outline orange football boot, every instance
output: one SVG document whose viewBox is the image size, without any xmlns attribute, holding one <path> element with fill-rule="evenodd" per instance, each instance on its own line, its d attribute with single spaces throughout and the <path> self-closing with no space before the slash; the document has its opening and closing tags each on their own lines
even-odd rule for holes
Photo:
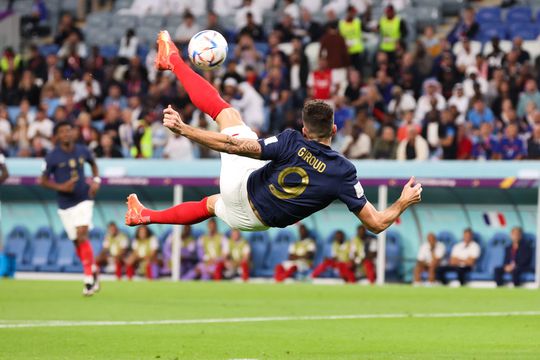
<svg viewBox="0 0 540 360">
<path fill-rule="evenodd" d="M 173 67 L 170 61 L 170 56 L 173 54 L 180 54 L 178 49 L 172 40 L 170 35 L 168 31 L 164 30 L 159 32 L 158 36 L 156 41 L 158 45 L 157 55 L 155 61 L 155 68 L 162 71 L 165 70 L 172 70 Z"/>
<path fill-rule="evenodd" d="M 147 224 L 150 222 L 150 218 L 147 216 L 142 216 L 142 212 L 145 208 L 140 202 L 136 194 L 130 194 L 127 198 L 127 211 L 125 217 L 125 224 L 129 226 L 134 226 L 138 225 Z"/>
</svg>

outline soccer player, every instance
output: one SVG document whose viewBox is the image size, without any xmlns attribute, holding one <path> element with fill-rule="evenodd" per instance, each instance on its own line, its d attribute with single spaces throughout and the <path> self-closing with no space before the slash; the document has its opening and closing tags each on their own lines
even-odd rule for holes
<svg viewBox="0 0 540 360">
<path fill-rule="evenodd" d="M 195 128 L 183 122 L 178 112 L 170 107 L 164 110 L 164 125 L 174 132 L 211 149 L 221 152 L 220 193 L 205 198 L 198 202 L 187 202 L 162 211 L 156 211 L 145 208 L 133 193 L 127 198 L 126 224 L 132 226 L 149 223 L 192 224 L 217 216 L 231 227 L 248 231 L 264 230 L 270 227 L 284 227 L 293 224 L 326 207 L 335 200 L 339 199 L 373 232 L 378 233 L 390 226 L 405 209 L 421 200 L 422 187 L 412 177 L 404 188 L 400 197 L 394 204 L 382 211 L 378 211 L 367 199 L 357 176 L 355 166 L 348 160 L 330 148 L 331 139 L 336 133 L 331 107 L 320 101 L 308 101 L 303 108 L 303 133 L 287 130 L 276 136 L 258 140 L 257 136 L 243 121 L 239 113 L 221 98 L 215 88 L 196 73 L 181 59 L 179 52 L 165 30 L 158 35 L 158 52 L 155 66 L 160 70 L 172 70 L 184 87 L 194 105 L 214 119 L 220 127 L 220 134 Z"/>
<path fill-rule="evenodd" d="M 344 281 L 352 283 L 355 282 L 355 275 L 353 270 L 355 266 L 353 260 L 354 254 L 351 241 L 346 241 L 344 232 L 340 230 L 337 230 L 334 236 L 334 240 L 332 244 L 331 258 L 327 258 L 315 268 L 311 276 L 315 278 L 330 268 L 338 270 L 341 277 Z"/>
<path fill-rule="evenodd" d="M 74 132 L 72 126 L 69 122 L 58 122 L 54 128 L 54 134 L 57 144 L 55 148 L 46 156 L 44 167 L 40 181 L 42 186 L 57 191 L 57 197 L 59 209 L 58 213 L 67 235 L 74 243 L 76 252 L 82 263 L 84 272 L 84 282 L 83 295 L 90 296 L 99 290 L 98 274 L 91 245 L 88 239 L 88 231 L 92 224 L 92 219 L 94 200 L 101 183 L 97 165 L 91 152 L 84 146 L 75 143 Z M 85 178 L 84 167 L 85 163 L 90 164 L 93 177 L 89 184 Z"/>
</svg>

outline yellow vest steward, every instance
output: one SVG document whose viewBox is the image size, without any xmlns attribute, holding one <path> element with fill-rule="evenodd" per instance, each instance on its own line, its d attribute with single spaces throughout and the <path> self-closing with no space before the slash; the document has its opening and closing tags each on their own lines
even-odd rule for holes
<svg viewBox="0 0 540 360">
<path fill-rule="evenodd" d="M 386 52 L 391 52 L 396 51 L 397 43 L 401 37 L 400 25 L 401 23 L 401 17 L 396 16 L 390 21 L 385 15 L 380 20 L 379 26 L 381 38 L 380 49 Z"/>
<path fill-rule="evenodd" d="M 364 46 L 362 36 L 362 29 L 361 20 L 356 17 L 353 21 L 349 22 L 345 20 L 340 20 L 339 25 L 339 31 L 342 36 L 345 40 L 347 45 L 349 54 L 358 54 L 364 52 Z"/>
</svg>

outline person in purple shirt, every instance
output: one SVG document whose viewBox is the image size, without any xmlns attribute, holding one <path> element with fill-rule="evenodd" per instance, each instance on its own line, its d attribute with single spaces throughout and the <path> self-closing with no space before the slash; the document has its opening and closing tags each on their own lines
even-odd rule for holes
<svg viewBox="0 0 540 360">
<path fill-rule="evenodd" d="M 501 139 L 500 146 L 501 155 L 503 160 L 521 160 L 527 156 L 527 152 L 525 146 L 524 141 L 518 137 L 518 126 L 515 124 L 509 124 L 505 130 L 505 136 Z"/>
<path fill-rule="evenodd" d="M 472 151 L 472 158 L 477 159 L 491 160 L 500 159 L 501 155 L 500 143 L 496 136 L 493 135 L 493 126 L 489 123 L 483 123 L 480 128 L 480 132 L 479 136 L 475 138 Z"/>
<path fill-rule="evenodd" d="M 386 229 L 410 206 L 421 201 L 422 186 L 412 177 L 406 184 L 399 199 L 387 209 L 379 211 L 369 202 L 359 181 L 355 165 L 330 147 L 331 141 L 337 130 L 332 109 L 326 102 L 314 100 L 305 103 L 302 113 L 303 126 L 302 131 L 286 130 L 278 135 L 262 139 L 244 123 L 239 112 L 226 103 L 212 86 L 196 73 L 180 58 L 179 53 L 167 32 L 161 32 L 158 38 L 158 53 L 156 65 L 159 70 L 172 70 L 183 85 L 195 106 L 211 116 L 219 125 L 221 132 L 217 133 L 193 127 L 183 122 L 179 113 L 170 106 L 164 110 L 164 125 L 174 132 L 221 153 L 220 193 L 208 197 L 199 202 L 187 202 L 162 211 L 156 211 L 145 208 L 138 200 L 135 194 L 129 195 L 127 200 L 126 224 L 132 226 L 149 223 L 192 224 L 217 216 L 232 228 L 247 231 L 265 230 L 271 227 L 285 227 L 295 223 L 339 200 L 371 231 L 378 233 Z"/>
</svg>

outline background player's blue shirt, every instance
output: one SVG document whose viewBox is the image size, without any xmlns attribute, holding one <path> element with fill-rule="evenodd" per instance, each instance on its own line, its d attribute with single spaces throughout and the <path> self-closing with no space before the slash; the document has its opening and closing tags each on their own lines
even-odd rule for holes
<svg viewBox="0 0 540 360">
<path fill-rule="evenodd" d="M 48 177 L 52 175 L 56 183 L 63 183 L 73 178 L 77 178 L 73 193 L 57 192 L 58 205 L 60 209 L 66 209 L 74 206 L 81 202 L 89 199 L 89 186 L 86 182 L 84 168 L 86 162 L 90 163 L 94 163 L 94 158 L 88 148 L 84 146 L 76 144 L 72 153 L 67 153 L 58 146 L 53 149 L 45 158 L 45 165 L 43 174 Z"/>
<path fill-rule="evenodd" d="M 299 132 L 292 130 L 287 130 L 276 136 L 258 140 L 262 148 L 261 160 L 272 160 L 268 164 L 252 173 L 248 180 L 247 188 L 249 197 L 265 224 L 272 227 L 284 227 L 293 224 L 326 207 L 335 200 L 339 199 L 347 205 L 350 211 L 355 212 L 361 210 L 367 201 L 362 187 L 357 178 L 356 169 L 352 163 L 340 154 L 323 144 L 305 139 Z"/>
</svg>

